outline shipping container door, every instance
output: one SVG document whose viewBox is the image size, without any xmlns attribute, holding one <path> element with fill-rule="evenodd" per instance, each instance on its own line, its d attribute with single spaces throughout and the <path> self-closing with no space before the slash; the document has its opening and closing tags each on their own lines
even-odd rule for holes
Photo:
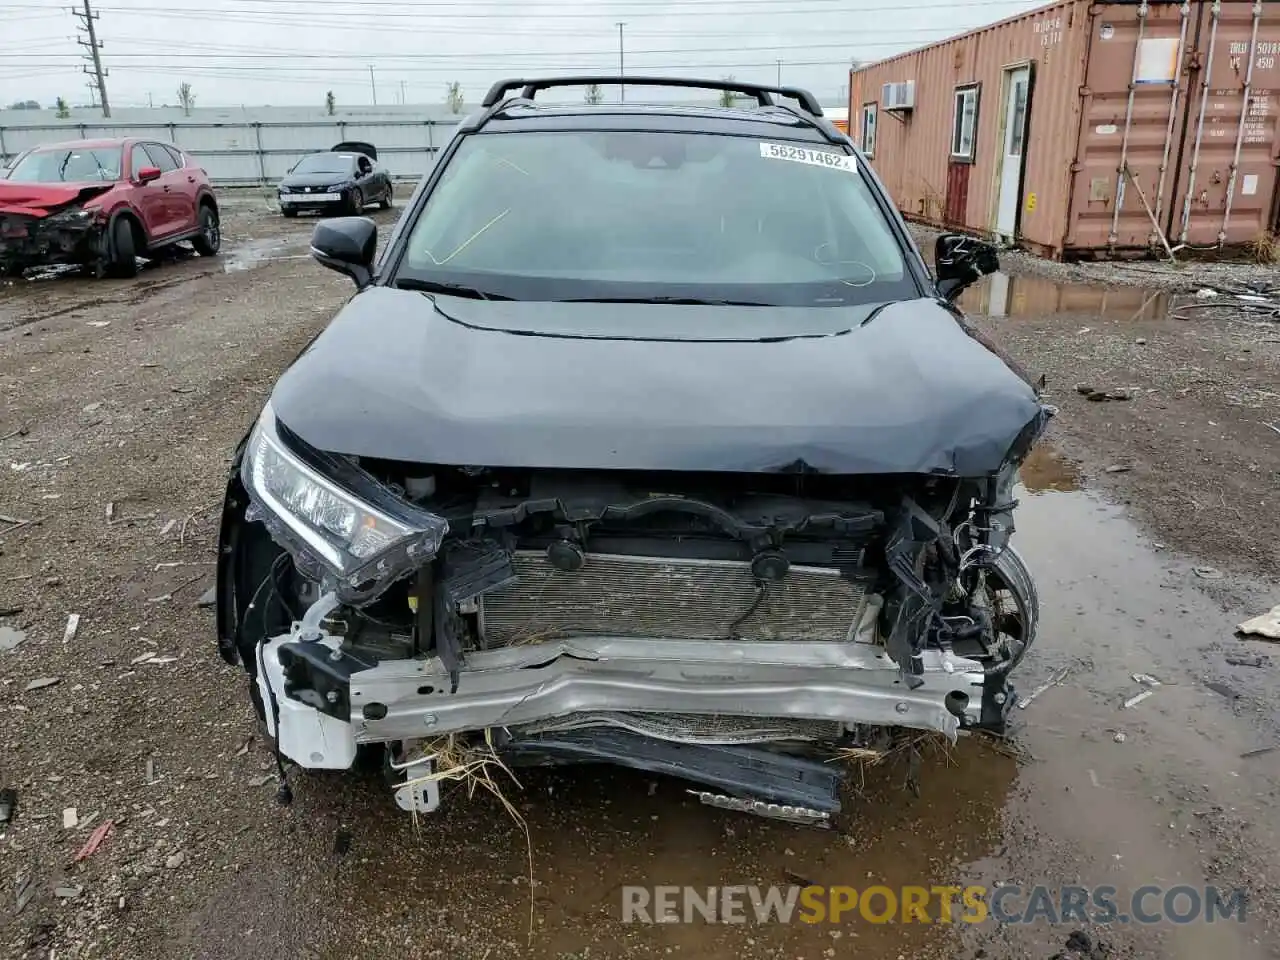
<svg viewBox="0 0 1280 960">
<path fill-rule="evenodd" d="M 1066 250 L 1146 249 L 1159 243 L 1152 217 L 1167 234 L 1177 205 L 1175 184 L 1192 74 L 1188 71 L 1199 9 L 1193 4 L 1101 4 L 1092 9 L 1088 26 L 1090 32 L 1075 163 L 1071 167 L 1071 195 L 1065 243 Z"/>
<path fill-rule="evenodd" d="M 1022 197 L 1025 139 L 1027 127 L 1031 73 L 1029 64 L 1004 71 L 1002 115 L 1000 127 L 1003 133 L 999 158 L 997 201 L 993 233 L 1006 242 L 1012 242 L 1016 234 Z"/>
<path fill-rule="evenodd" d="M 1179 172 L 1178 207 L 1173 225 L 1173 242 L 1198 250 L 1252 242 L 1275 227 L 1272 213 L 1277 171 L 1277 102 L 1280 97 L 1280 7 L 1249 0 L 1201 3 L 1197 57 L 1200 79 L 1194 93 Z"/>
</svg>

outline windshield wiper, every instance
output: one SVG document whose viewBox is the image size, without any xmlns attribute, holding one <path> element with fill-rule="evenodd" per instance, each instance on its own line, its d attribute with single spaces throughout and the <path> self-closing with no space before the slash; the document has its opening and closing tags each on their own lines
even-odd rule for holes
<svg viewBox="0 0 1280 960">
<path fill-rule="evenodd" d="M 624 303 L 647 304 L 694 305 L 762 307 L 774 306 L 763 302 L 669 296 L 656 296 L 652 297 L 592 297 L 567 299 L 556 301 L 562 303 Z"/>
<path fill-rule="evenodd" d="M 426 280 L 409 277 L 396 279 L 395 286 L 400 289 L 412 290 L 428 293 L 441 293 L 460 297 L 490 301 L 495 300 L 509 301 L 513 298 L 484 291 L 467 285 L 442 281 Z"/>
</svg>

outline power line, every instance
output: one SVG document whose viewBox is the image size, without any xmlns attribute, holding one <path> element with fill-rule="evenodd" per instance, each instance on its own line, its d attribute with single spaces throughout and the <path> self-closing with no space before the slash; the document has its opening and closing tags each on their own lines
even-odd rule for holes
<svg viewBox="0 0 1280 960">
<path fill-rule="evenodd" d="M 72 11 L 76 17 L 82 20 L 88 35 L 88 42 L 77 38 L 77 44 L 88 48 L 89 54 L 83 58 L 92 62 L 92 71 L 88 65 L 82 67 L 82 72 L 95 76 L 98 95 L 104 118 L 111 116 L 105 81 L 106 73 L 103 69 L 99 52 L 102 45 L 96 38 L 94 23 L 100 16 L 91 10 L 90 0 L 83 0 L 83 11 Z"/>
<path fill-rule="evenodd" d="M 620 14 L 628 18 L 723 17 L 743 12 L 743 8 L 762 7 L 756 12 L 766 13 L 771 17 L 783 15 L 809 15 L 829 13 L 858 14 L 885 12 L 950 10 L 960 8 L 1007 7 L 1018 0 L 956 0 L 949 2 L 913 3 L 858 8 L 850 10 L 820 4 L 847 4 L 848 0 L 755 0 L 709 0 L 703 3 L 686 1 L 674 9 L 660 12 L 649 8 Z M 195 14 L 214 14 L 223 19 L 240 17 L 263 18 L 285 18 L 296 25 L 296 19 L 301 18 L 312 24 L 325 19 L 327 25 L 360 15 L 366 7 L 384 5 L 373 2 L 362 2 L 347 10 L 326 10 L 310 3 L 294 9 L 281 8 L 302 0 L 272 0 L 269 6 L 260 9 L 196 7 L 178 9 L 158 6 L 100 7 L 102 11 L 124 16 L 141 14 L 189 19 Z M 497 11 L 479 12 L 471 0 L 440 0 L 430 6 L 452 9 L 440 16 L 454 19 L 485 20 L 503 19 Z M 616 13 L 578 10 L 573 12 L 538 12 L 538 19 L 597 20 Z M 396 10 L 377 13 L 379 18 L 423 19 L 423 13 L 399 12 L 415 3 L 387 2 Z M 1025 0 L 1029 9 L 1036 5 L 1030 0 Z M 455 8 L 464 12 L 451 12 Z"/>
</svg>

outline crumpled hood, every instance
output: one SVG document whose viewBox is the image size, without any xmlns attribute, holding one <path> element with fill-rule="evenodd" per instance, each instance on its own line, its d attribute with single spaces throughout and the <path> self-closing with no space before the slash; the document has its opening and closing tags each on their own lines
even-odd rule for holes
<svg viewBox="0 0 1280 960">
<path fill-rule="evenodd" d="M 75 204 L 82 204 L 110 190 L 115 186 L 114 182 L 77 184 L 71 183 L 46 184 L 0 180 L 0 213 L 16 214 L 40 218 L 57 212 L 62 209 Z"/>
<path fill-rule="evenodd" d="M 873 315 L 870 307 L 788 309 L 586 303 L 554 304 L 436 298 L 446 317 L 421 293 L 376 286 L 358 294 L 282 376 L 270 401 L 281 422 L 312 446 L 335 453 L 428 463 L 545 468 L 773 472 L 804 467 L 839 474 L 938 473 L 978 477 L 998 470 L 1016 439 L 1049 418 L 1030 385 L 963 329 L 941 304 L 925 299 L 891 304 Z M 650 321 L 694 339 L 701 330 L 731 330 L 737 314 L 748 329 L 761 330 L 761 317 L 775 317 L 802 337 L 776 340 L 778 322 L 766 341 L 606 339 L 593 335 L 531 333 L 529 318 L 550 311 L 559 316 L 558 329 L 614 329 L 622 337 L 642 336 Z"/>
</svg>

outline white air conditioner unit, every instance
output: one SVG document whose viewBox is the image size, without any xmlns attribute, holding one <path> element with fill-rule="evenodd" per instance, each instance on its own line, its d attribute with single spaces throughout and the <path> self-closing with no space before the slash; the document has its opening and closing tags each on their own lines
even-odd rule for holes
<svg viewBox="0 0 1280 960">
<path fill-rule="evenodd" d="M 882 88 L 881 101 L 883 109 L 893 111 L 904 111 L 913 109 L 915 88 L 914 81 L 907 81 L 895 83 L 885 83 Z"/>
</svg>

